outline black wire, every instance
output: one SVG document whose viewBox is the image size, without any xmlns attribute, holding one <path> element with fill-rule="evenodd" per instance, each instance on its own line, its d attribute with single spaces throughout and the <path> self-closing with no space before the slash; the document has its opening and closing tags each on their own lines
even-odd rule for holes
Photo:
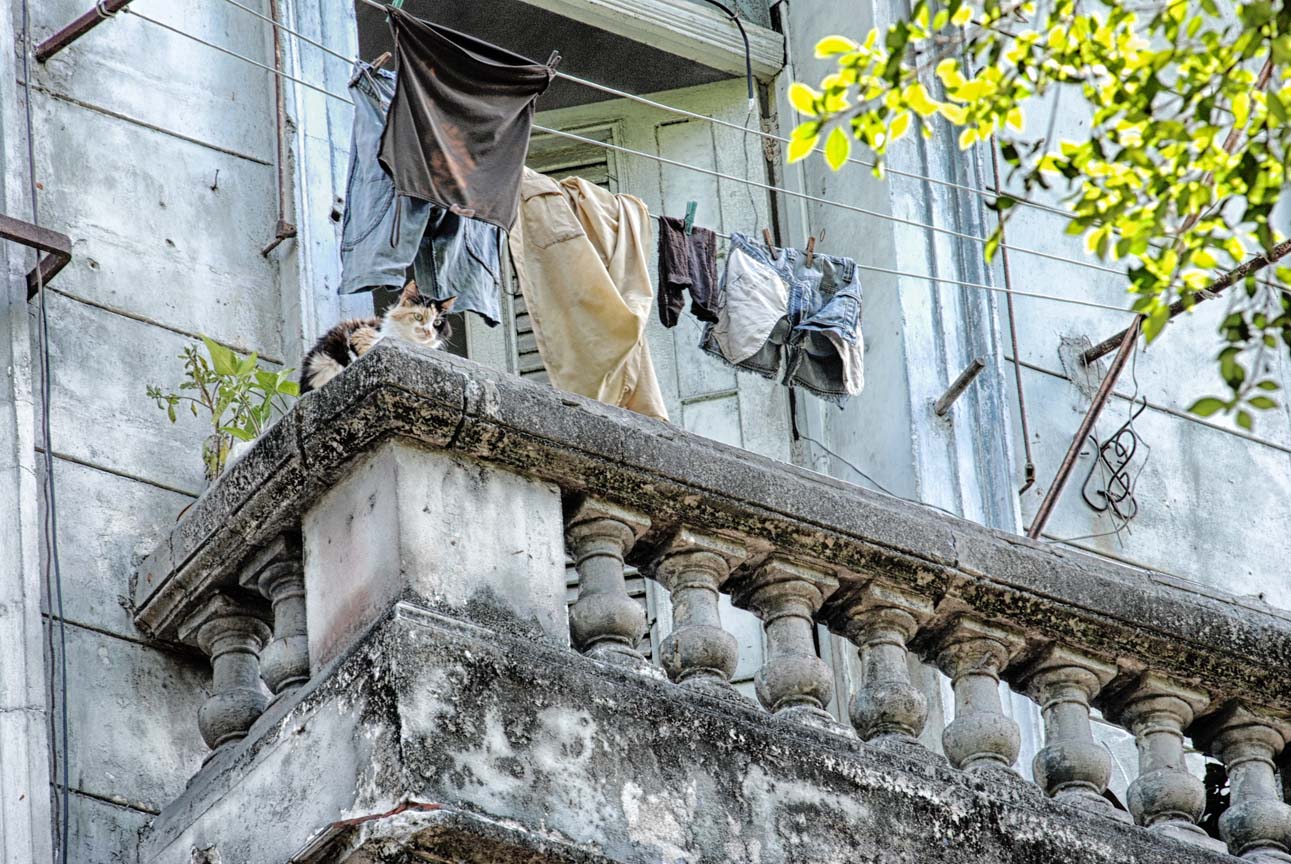
<svg viewBox="0 0 1291 864">
<path fill-rule="evenodd" d="M 744 46 L 748 98 L 750 102 L 755 102 L 754 81 L 752 69 L 750 41 L 742 21 L 732 9 L 718 0 L 704 0 L 725 12 L 738 29 L 742 38 Z"/>
<path fill-rule="evenodd" d="M 59 864 L 67 864 L 70 831 L 68 702 L 67 695 L 66 633 L 62 585 L 57 536 L 57 515 L 50 415 L 51 384 L 50 380 L 49 339 L 45 284 L 38 260 L 36 269 L 37 281 L 39 348 L 43 458 L 45 470 L 45 574 L 46 596 L 50 594 L 51 574 L 56 598 L 59 639 L 58 670 L 61 727 L 60 742 L 62 754 L 61 763 L 55 749 L 54 766 L 56 771 L 61 766 L 61 813 L 58 856 Z M 38 194 L 34 148 L 34 126 L 32 109 L 30 56 L 31 44 L 31 28 L 29 0 L 22 0 L 23 72 L 27 134 L 27 151 L 31 204 L 31 223 L 39 227 Z"/>
</svg>

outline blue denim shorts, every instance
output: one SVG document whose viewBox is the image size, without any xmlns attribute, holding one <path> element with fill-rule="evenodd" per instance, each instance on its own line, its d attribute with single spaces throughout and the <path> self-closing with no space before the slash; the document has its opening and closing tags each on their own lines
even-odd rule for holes
<svg viewBox="0 0 1291 864">
<path fill-rule="evenodd" d="M 862 360 L 863 346 L 860 331 L 862 293 L 854 260 L 816 254 L 809 268 L 803 251 L 785 248 L 775 252 L 740 233 L 732 233 L 731 252 L 744 254 L 765 268 L 768 280 L 778 277 L 788 288 L 785 312 L 757 353 L 732 365 L 769 377 L 776 377 L 784 363 L 783 384 L 802 387 L 818 396 L 841 406 L 863 386 Z M 749 292 L 770 291 L 768 286 L 748 286 L 746 278 L 736 287 L 730 278 L 732 261 L 729 255 L 719 297 L 719 319 L 729 315 L 727 304 L 744 302 Z M 720 345 L 720 322 L 706 326 L 699 347 L 730 362 Z"/>
</svg>

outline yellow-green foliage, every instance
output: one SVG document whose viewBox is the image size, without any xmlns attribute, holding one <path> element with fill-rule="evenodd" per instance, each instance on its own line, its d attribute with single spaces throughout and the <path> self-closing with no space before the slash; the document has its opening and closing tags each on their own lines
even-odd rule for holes
<svg viewBox="0 0 1291 864">
<path fill-rule="evenodd" d="M 835 171 L 844 166 L 856 141 L 878 157 L 878 174 L 886 148 L 916 128 L 930 138 L 937 122 L 953 126 L 960 149 L 996 138 L 1016 184 L 1029 193 L 1058 187 L 1072 215 L 1068 233 L 1083 234 L 1090 253 L 1125 264 L 1127 283 L 1149 341 L 1163 331 L 1172 301 L 1194 297 L 1221 275 L 1281 240 L 1268 221 L 1286 177 L 1291 128 L 1291 8 L 1272 2 L 1243 2 L 1221 10 L 1214 0 L 1168 0 L 1157 6 L 1089 0 L 1055 0 L 1037 9 L 1035 2 L 953 1 L 935 13 L 921 0 L 910 18 L 858 41 L 837 35 L 820 40 L 816 56 L 836 59 L 836 68 L 816 88 L 796 82 L 788 95 L 803 118 L 792 137 L 788 158 L 796 162 L 820 148 Z M 1247 279 L 1244 297 L 1221 326 L 1220 370 L 1231 391 L 1229 397 L 1204 399 L 1192 407 L 1198 413 L 1235 412 L 1238 424 L 1251 427 L 1249 408 L 1273 408 L 1269 352 L 1291 348 L 1291 269 L 1278 267 L 1274 279 Z M 1049 120 L 1037 107 L 1037 98 L 1059 86 L 1082 93 L 1089 110 L 1089 138 L 1082 141 L 1046 141 Z M 993 206 L 1007 212 L 1018 200 L 1003 195 Z M 1273 71 L 1265 87 L 1256 83 L 1267 62 Z M 997 248 L 998 234 L 985 246 L 988 259 Z"/>
</svg>

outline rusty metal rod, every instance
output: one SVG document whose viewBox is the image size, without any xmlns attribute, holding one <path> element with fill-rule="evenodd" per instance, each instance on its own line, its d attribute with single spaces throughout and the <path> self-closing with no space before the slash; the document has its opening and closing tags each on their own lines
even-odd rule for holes
<svg viewBox="0 0 1291 864">
<path fill-rule="evenodd" d="M 1037 540 L 1046 525 L 1073 470 L 1080 451 L 1096 423 L 1106 403 L 1114 390 L 1116 382 L 1133 352 L 1140 329 L 1141 319 L 1136 318 L 1133 324 L 1124 332 L 1117 355 L 1113 361 L 1079 427 L 1051 485 L 1048 490 L 1027 533 L 1028 538 Z"/>
<path fill-rule="evenodd" d="M 81 15 L 64 28 L 55 33 L 36 47 L 34 55 L 37 62 L 43 63 L 128 5 L 132 0 L 100 0 L 94 7 Z"/>
<path fill-rule="evenodd" d="M 289 204 L 288 198 L 290 182 L 287 173 L 286 130 L 285 83 L 281 74 L 275 74 L 275 92 L 277 200 L 278 213 L 274 237 L 260 252 L 264 258 L 286 239 L 297 237 L 297 226 L 288 220 Z M 269 16 L 273 19 L 272 36 L 275 73 L 283 73 L 283 46 L 279 23 L 280 13 L 278 0 L 269 0 Z"/>
<path fill-rule="evenodd" d="M 1169 308 L 1169 318 L 1172 319 L 1200 303 L 1217 296 L 1232 285 L 1291 254 L 1291 240 L 1286 240 L 1276 245 L 1271 249 L 1251 259 L 1220 277 L 1205 289 L 1184 299 L 1176 300 Z M 1083 353 L 1082 358 L 1086 365 L 1090 365 L 1115 349 L 1120 344 L 1128 330 L 1126 329 L 1104 340 Z M 1140 317 L 1130 327 L 1138 327 L 1142 324 Z"/>
<path fill-rule="evenodd" d="M 972 383 L 984 369 L 986 365 L 985 360 L 979 357 L 973 360 L 950 385 L 944 393 L 935 402 L 934 409 L 937 416 L 943 417 L 947 415 L 954 403 Z"/>
<path fill-rule="evenodd" d="M 35 297 L 42 283 L 47 283 L 72 260 L 72 246 L 70 238 L 66 235 L 4 215 L 0 213 L 0 239 L 12 241 L 35 249 L 42 254 L 35 268 L 27 275 L 27 300 Z"/>
</svg>

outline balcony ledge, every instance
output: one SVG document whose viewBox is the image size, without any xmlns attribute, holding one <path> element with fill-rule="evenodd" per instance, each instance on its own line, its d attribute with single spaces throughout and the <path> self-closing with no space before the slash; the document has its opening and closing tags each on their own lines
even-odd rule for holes
<svg viewBox="0 0 1291 864">
<path fill-rule="evenodd" d="M 1291 615 L 1247 599 L 1194 591 L 1155 574 L 995 531 L 931 508 L 877 493 L 690 434 L 679 428 L 490 370 L 460 358 L 386 342 L 321 390 L 308 395 L 194 504 L 136 573 L 133 588 L 136 626 L 155 639 L 176 640 L 179 625 L 213 590 L 236 585 L 239 567 L 280 532 L 298 529 L 302 515 L 357 458 L 393 438 L 476 459 L 558 486 L 568 500 L 587 494 L 652 514 L 653 525 L 631 552 L 634 561 L 648 566 L 662 541 L 682 521 L 753 538 L 749 568 L 778 545 L 824 563 L 845 583 L 876 576 L 935 599 L 939 617 L 971 612 L 986 620 L 1001 620 L 1030 634 L 1028 649 L 1012 663 L 1015 669 L 1053 640 L 1116 662 L 1119 676 L 1104 692 L 1112 692 L 1150 666 L 1153 671 L 1207 691 L 1212 713 L 1234 699 L 1281 715 L 1291 711 Z M 844 606 L 848 591 L 839 590 L 831 606 Z"/>
</svg>

